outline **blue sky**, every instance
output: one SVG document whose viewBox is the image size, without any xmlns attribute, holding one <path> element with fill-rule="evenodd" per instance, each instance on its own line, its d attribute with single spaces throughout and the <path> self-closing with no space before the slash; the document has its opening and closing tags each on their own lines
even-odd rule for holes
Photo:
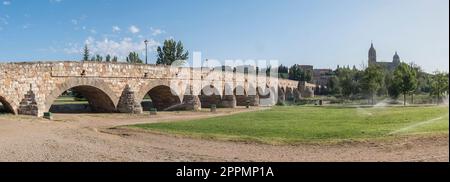
<svg viewBox="0 0 450 182">
<path fill-rule="evenodd" d="M 190 52 L 197 51 L 202 52 L 202 58 L 223 60 L 228 59 L 276 59 L 285 65 L 300 64 L 312 64 L 317 68 L 334 68 L 338 65 L 355 65 L 359 67 L 367 62 L 367 52 L 372 40 L 377 50 L 378 60 L 391 61 L 396 50 L 403 61 L 419 64 L 427 71 L 443 70 L 448 71 L 449 63 L 449 0 L 443 0 L 220 0 L 57 0 L 0 0 L 0 58 L 1 62 L 18 61 L 59 60 L 81 60 L 81 48 L 87 43 L 94 52 L 102 54 L 110 53 L 122 56 L 131 50 L 142 52 L 143 40 L 148 39 L 152 49 L 161 44 L 167 37 L 182 41 Z M 156 62 L 154 51 L 150 51 L 150 62 Z"/>
</svg>

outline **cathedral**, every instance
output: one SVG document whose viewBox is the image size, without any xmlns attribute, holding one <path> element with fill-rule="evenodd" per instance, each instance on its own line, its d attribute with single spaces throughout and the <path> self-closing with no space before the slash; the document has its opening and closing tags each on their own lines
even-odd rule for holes
<svg viewBox="0 0 450 182">
<path fill-rule="evenodd" d="M 369 50 L 369 57 L 368 64 L 369 66 L 374 65 L 378 65 L 387 69 L 391 71 L 394 71 L 399 64 L 400 66 L 400 58 L 397 53 L 396 51 L 395 54 L 393 57 L 393 61 L 391 62 L 377 62 L 376 50 L 375 49 L 373 45 L 373 43 L 371 43 L 371 46 Z"/>
</svg>

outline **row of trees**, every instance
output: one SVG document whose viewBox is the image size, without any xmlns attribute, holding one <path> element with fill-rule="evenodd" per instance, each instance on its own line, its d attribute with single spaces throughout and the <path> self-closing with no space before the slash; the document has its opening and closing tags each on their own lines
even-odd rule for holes
<svg viewBox="0 0 450 182">
<path fill-rule="evenodd" d="M 158 46 L 157 51 L 157 59 L 156 64 L 169 65 L 173 63 L 178 60 L 183 61 L 181 62 L 188 60 L 189 52 L 184 50 L 184 47 L 181 41 L 176 42 L 175 40 L 171 39 L 169 40 L 165 40 L 163 46 Z M 117 55 L 113 57 L 109 54 L 105 56 L 105 60 L 101 55 L 98 54 L 91 57 L 89 47 L 85 45 L 83 53 L 83 61 L 102 62 L 119 62 Z M 137 52 L 130 52 L 126 58 L 126 62 L 129 63 L 142 64 L 144 60 L 142 60 Z"/>
<path fill-rule="evenodd" d="M 424 73 L 419 66 L 412 64 L 401 63 L 393 72 L 379 66 L 374 65 L 370 66 L 363 70 L 359 70 L 355 68 L 351 69 L 348 67 L 339 68 L 334 71 L 334 75 L 330 79 L 326 88 L 324 88 L 325 92 L 330 95 L 341 96 L 347 99 L 362 97 L 369 98 L 374 105 L 374 96 L 388 95 L 392 98 L 396 99 L 402 95 L 403 97 L 403 102 L 406 106 L 406 96 L 410 95 L 413 103 L 414 101 L 414 95 L 420 93 L 428 93 L 437 97 L 439 101 L 442 95 L 448 92 L 448 73 L 436 72 L 433 74 Z"/>
<path fill-rule="evenodd" d="M 278 68 L 278 74 L 280 78 L 289 79 L 293 80 L 310 82 L 312 79 L 313 75 L 312 70 L 308 69 L 302 69 L 300 65 L 296 64 L 288 68 L 287 66 L 281 65 Z"/>
<path fill-rule="evenodd" d="M 448 94 L 449 92 L 449 74 L 447 73 L 440 72 L 436 72 L 432 77 L 430 84 L 431 87 L 430 94 L 437 97 L 437 100 L 440 101 L 442 96 L 446 93 Z"/>
<path fill-rule="evenodd" d="M 313 76 L 312 70 L 307 69 L 307 70 L 302 69 L 300 66 L 300 65 L 295 64 L 289 68 L 288 79 L 302 81 L 310 82 L 312 80 L 312 76 Z"/>
<path fill-rule="evenodd" d="M 105 56 L 105 59 L 103 59 L 103 57 L 101 55 L 97 54 L 91 57 L 90 56 L 90 51 L 87 45 L 85 45 L 83 53 L 83 61 L 101 62 L 118 62 L 118 57 L 116 56 L 113 57 L 110 55 L 109 54 Z"/>
</svg>

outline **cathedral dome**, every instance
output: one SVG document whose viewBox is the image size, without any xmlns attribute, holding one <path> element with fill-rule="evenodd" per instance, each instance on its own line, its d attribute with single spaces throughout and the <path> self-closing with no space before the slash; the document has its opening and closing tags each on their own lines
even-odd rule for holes
<svg viewBox="0 0 450 182">
<path fill-rule="evenodd" d="M 398 63 L 400 62 L 400 58 L 398 54 L 397 53 L 396 51 L 395 54 L 393 57 L 393 62 Z"/>
</svg>

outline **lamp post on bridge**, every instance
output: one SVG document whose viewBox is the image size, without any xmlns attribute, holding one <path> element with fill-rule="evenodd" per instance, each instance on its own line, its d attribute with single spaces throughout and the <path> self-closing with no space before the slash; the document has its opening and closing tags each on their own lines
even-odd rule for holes
<svg viewBox="0 0 450 182">
<path fill-rule="evenodd" d="M 150 41 L 146 40 L 144 41 L 145 45 L 146 53 L 145 60 L 145 64 L 148 64 L 148 42 Z"/>
</svg>

